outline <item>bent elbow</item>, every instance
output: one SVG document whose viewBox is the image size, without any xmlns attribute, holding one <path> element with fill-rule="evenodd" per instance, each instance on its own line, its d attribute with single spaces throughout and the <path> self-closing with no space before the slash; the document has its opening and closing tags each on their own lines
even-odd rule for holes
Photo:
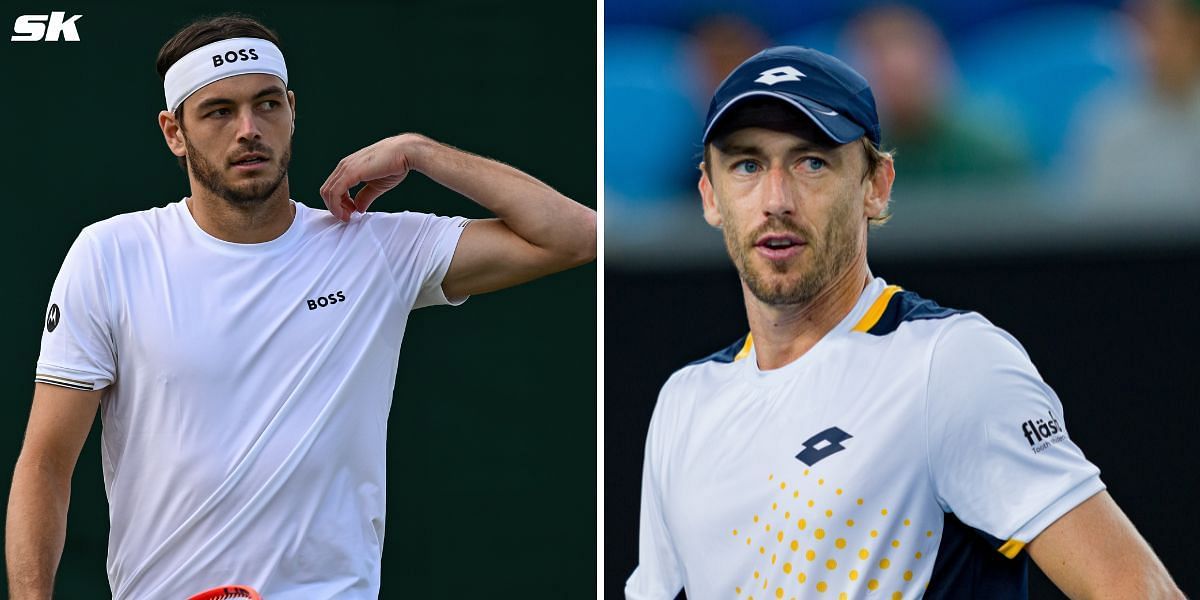
<svg viewBox="0 0 1200 600">
<path fill-rule="evenodd" d="M 597 256 L 597 212 L 581 205 L 582 211 L 580 218 L 580 232 L 577 236 L 569 257 L 571 268 L 595 261 Z"/>
</svg>

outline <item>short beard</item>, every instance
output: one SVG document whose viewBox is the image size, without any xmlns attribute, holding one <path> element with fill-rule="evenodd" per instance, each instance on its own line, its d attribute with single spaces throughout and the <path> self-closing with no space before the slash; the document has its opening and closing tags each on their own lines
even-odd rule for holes
<svg viewBox="0 0 1200 600">
<path fill-rule="evenodd" d="M 820 294 L 854 261 L 857 251 L 852 225 L 853 203 L 846 201 L 840 203 L 831 214 L 822 236 L 816 240 L 792 222 L 774 218 L 741 242 L 733 238 L 729 229 L 724 230 L 727 249 L 748 289 L 762 303 L 773 306 L 807 304 Z M 807 243 L 806 251 L 812 253 L 807 270 L 798 273 L 798 277 L 792 281 L 782 280 L 772 281 L 753 267 L 751 261 L 757 239 L 768 232 L 789 232 L 803 237 Z M 796 261 L 787 263 L 775 263 L 769 268 L 780 276 L 803 267 L 801 262 Z"/>
<path fill-rule="evenodd" d="M 235 206 L 247 207 L 263 203 L 274 194 L 287 176 L 291 153 L 290 143 L 284 152 L 280 161 L 279 173 L 274 180 L 251 183 L 248 187 L 240 189 L 228 185 L 219 168 L 216 167 L 202 155 L 185 139 L 188 162 L 200 185 Z M 256 142 L 241 145 L 241 151 L 267 153 L 269 148 Z"/>
</svg>

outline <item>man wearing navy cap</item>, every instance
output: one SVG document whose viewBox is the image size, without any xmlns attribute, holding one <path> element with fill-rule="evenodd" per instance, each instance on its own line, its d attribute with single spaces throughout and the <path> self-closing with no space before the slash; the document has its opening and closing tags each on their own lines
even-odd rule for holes
<svg viewBox="0 0 1200 600">
<path fill-rule="evenodd" d="M 1016 340 L 975 312 L 947 309 L 871 275 L 865 255 L 869 225 L 885 221 L 895 171 L 891 155 L 880 148 L 881 133 L 870 86 L 859 74 L 834 57 L 801 47 L 768 48 L 742 64 L 716 90 L 708 113 L 699 186 L 706 221 L 722 230 L 729 254 L 739 271 L 751 332 L 731 346 L 676 372 L 662 387 L 647 438 L 642 489 L 639 565 L 626 584 L 628 600 L 673 599 L 682 587 L 690 598 L 1024 598 L 1028 555 L 1071 597 L 1157 598 L 1182 596 L 1163 566 L 1105 490 L 1098 472 L 1068 436 L 1061 404 Z"/>
</svg>

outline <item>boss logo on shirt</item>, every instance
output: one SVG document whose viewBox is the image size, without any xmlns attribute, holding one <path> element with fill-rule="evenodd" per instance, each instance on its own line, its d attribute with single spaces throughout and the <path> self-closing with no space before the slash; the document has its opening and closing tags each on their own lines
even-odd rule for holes
<svg viewBox="0 0 1200 600">
<path fill-rule="evenodd" d="M 59 323 L 60 319 L 60 310 L 57 304 L 52 304 L 47 314 L 45 326 L 48 333 L 53 332 Z"/>
<path fill-rule="evenodd" d="M 1048 412 L 1049 420 L 1045 419 L 1029 420 L 1022 423 L 1022 431 L 1034 453 L 1040 453 L 1054 444 L 1066 440 L 1065 429 L 1049 410 Z"/>
<path fill-rule="evenodd" d="M 804 442 L 804 449 L 794 457 L 810 467 L 829 456 L 846 449 L 841 443 L 853 436 L 837 427 L 831 427 L 814 435 Z"/>
<path fill-rule="evenodd" d="M 310 299 L 306 300 L 309 311 L 325 307 L 342 302 L 346 302 L 347 300 L 342 290 L 324 296 L 320 296 L 314 299 Z"/>
</svg>

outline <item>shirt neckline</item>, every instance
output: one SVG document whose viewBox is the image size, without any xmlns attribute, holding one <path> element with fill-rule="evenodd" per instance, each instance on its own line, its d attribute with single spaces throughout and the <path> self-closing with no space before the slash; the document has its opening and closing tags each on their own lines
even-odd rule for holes
<svg viewBox="0 0 1200 600">
<path fill-rule="evenodd" d="M 256 243 L 238 243 L 219 239 L 204 231 L 195 220 L 194 216 L 188 206 L 189 197 L 185 197 L 176 203 L 176 210 L 180 212 L 188 230 L 192 237 L 200 243 L 222 252 L 240 255 L 261 255 L 277 253 L 291 246 L 298 237 L 301 229 L 301 224 L 303 205 L 291 199 L 289 201 L 294 210 L 292 221 L 284 232 L 272 240 Z"/>
<path fill-rule="evenodd" d="M 770 383 L 791 375 L 802 370 L 815 361 L 827 350 L 830 340 L 850 331 L 864 316 L 876 300 L 887 288 L 887 284 L 882 278 L 874 277 L 864 288 L 854 306 L 844 317 L 811 348 L 801 356 L 778 368 L 767 370 L 761 369 L 757 363 L 757 350 L 755 345 L 751 342 L 748 354 L 740 362 L 747 363 L 743 367 L 753 382 Z"/>
</svg>

